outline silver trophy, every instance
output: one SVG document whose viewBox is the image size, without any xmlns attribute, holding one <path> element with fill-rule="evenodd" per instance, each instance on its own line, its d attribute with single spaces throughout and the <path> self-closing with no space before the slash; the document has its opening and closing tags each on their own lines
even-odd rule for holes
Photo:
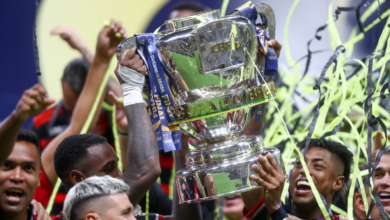
<svg viewBox="0 0 390 220">
<path fill-rule="evenodd" d="M 270 152 L 284 172 L 284 167 L 280 152 L 277 148 L 264 148 L 261 136 L 247 136 L 245 130 L 258 113 L 260 104 L 270 101 L 276 97 L 274 83 L 270 81 L 265 81 L 262 75 L 264 70 L 264 60 L 257 60 L 258 42 L 254 27 L 249 19 L 241 15 L 240 11 L 235 11 L 226 17 L 220 17 L 220 10 L 210 10 L 171 20 L 165 22 L 166 30 L 154 34 L 159 52 L 159 59 L 163 62 L 166 79 L 169 83 L 170 92 L 175 102 L 171 109 L 175 119 L 168 121 L 170 126 L 179 126 L 182 133 L 190 137 L 191 143 L 196 143 L 197 148 L 186 155 L 186 168 L 176 171 L 176 184 L 178 191 L 180 203 L 190 203 L 210 200 L 251 190 L 260 187 L 249 178 L 251 174 L 256 174 L 250 167 L 254 164 L 258 164 L 257 159 L 260 154 L 265 155 Z M 256 3 L 254 6 L 263 25 L 272 40 L 275 36 L 275 18 L 272 8 L 265 4 Z M 136 49 L 137 45 L 135 36 L 125 40 L 118 46 L 117 57 L 119 61 L 126 50 L 131 49 Z M 260 71 L 256 71 L 256 62 Z"/>
</svg>

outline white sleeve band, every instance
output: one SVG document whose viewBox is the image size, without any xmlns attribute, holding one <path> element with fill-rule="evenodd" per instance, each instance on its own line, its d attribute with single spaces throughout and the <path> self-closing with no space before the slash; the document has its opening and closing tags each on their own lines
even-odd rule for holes
<svg viewBox="0 0 390 220">
<path fill-rule="evenodd" d="M 138 72 L 129 68 L 128 68 L 121 65 L 119 67 L 118 73 L 121 78 L 124 82 L 122 85 L 123 97 L 123 102 L 124 106 L 126 106 L 138 103 L 144 103 L 143 97 L 142 96 L 142 92 L 145 80 L 145 76 Z"/>
</svg>

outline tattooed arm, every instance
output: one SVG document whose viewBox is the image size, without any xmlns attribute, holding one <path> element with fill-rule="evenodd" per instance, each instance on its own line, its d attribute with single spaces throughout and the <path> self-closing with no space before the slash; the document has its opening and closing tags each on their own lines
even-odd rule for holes
<svg viewBox="0 0 390 220">
<path fill-rule="evenodd" d="M 121 178 L 130 186 L 130 200 L 133 205 L 137 205 L 142 198 L 154 183 L 155 183 L 161 172 L 159 161 L 159 155 L 157 142 L 150 118 L 144 103 L 126 104 L 126 97 L 124 97 L 125 112 L 128 123 L 128 143 L 129 143 L 127 151 L 127 168 Z M 142 60 L 135 52 L 134 50 L 128 50 L 124 56 L 120 64 L 123 68 L 135 70 L 145 76 L 147 69 Z M 118 73 L 119 63 L 115 72 L 122 86 L 126 86 L 124 80 L 131 80 L 130 74 L 128 79 L 122 79 Z M 136 95 L 142 95 L 140 91 Z"/>
<path fill-rule="evenodd" d="M 159 155 L 158 148 L 150 117 L 146 110 L 144 103 L 138 103 L 124 107 L 128 119 L 129 143 L 127 153 L 127 167 L 122 177 L 126 183 L 130 186 L 130 200 L 135 206 L 139 202 L 159 176 L 161 172 L 159 161 Z"/>
<path fill-rule="evenodd" d="M 134 104 L 125 105 L 125 112 L 128 120 L 129 142 L 127 159 L 128 163 L 127 168 L 122 177 L 130 187 L 130 200 L 134 206 L 137 204 L 155 182 L 159 176 L 161 172 L 159 161 L 159 155 L 157 142 L 149 114 L 147 113 L 144 102 Z M 179 205 L 176 189 L 174 189 L 174 194 L 172 216 L 164 216 L 163 219 L 168 219 L 172 220 L 176 219 L 197 220 L 202 219 L 200 208 L 200 204 L 187 204 Z M 146 67 L 143 62 L 134 50 L 128 50 L 125 54 L 121 62 L 121 66 L 134 70 L 146 76 Z M 188 138 L 183 136 L 182 150 L 175 152 L 175 167 L 177 171 L 185 166 L 185 155 L 188 151 Z M 119 64 L 115 72 L 123 87 L 126 82 L 131 81 L 128 77 L 125 82 L 118 74 Z M 131 75 L 130 73 L 126 77 Z"/>
</svg>

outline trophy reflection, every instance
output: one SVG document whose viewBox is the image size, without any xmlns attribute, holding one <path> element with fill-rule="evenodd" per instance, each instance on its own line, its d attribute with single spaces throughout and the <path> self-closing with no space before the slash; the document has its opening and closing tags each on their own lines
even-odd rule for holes
<svg viewBox="0 0 390 220">
<path fill-rule="evenodd" d="M 211 174 L 207 174 L 205 178 L 205 182 L 207 194 L 208 198 L 209 197 L 217 195 L 216 189 L 214 183 L 213 178 Z"/>
<path fill-rule="evenodd" d="M 276 98 L 276 90 L 273 82 L 264 80 L 264 68 L 265 60 L 257 59 L 259 43 L 253 24 L 247 17 L 242 16 L 242 11 L 237 10 L 225 17 L 220 16 L 219 10 L 210 10 L 171 20 L 165 22 L 166 29 L 155 34 L 156 43 L 159 59 L 164 70 L 164 75 L 169 87 L 169 93 L 173 98 L 173 104 L 167 109 L 169 117 L 168 126 L 178 126 L 181 132 L 198 145 L 196 149 L 189 152 L 186 156 L 186 168 L 176 171 L 176 184 L 178 191 L 180 203 L 190 203 L 204 201 L 248 191 L 259 187 L 249 176 L 256 173 L 250 168 L 254 164 L 258 164 L 257 159 L 260 154 L 264 156 L 269 153 L 273 156 L 280 167 L 284 170 L 280 152 L 275 148 L 265 148 L 260 136 L 246 136 L 246 130 L 257 120 L 260 105 Z M 250 8 L 256 11 L 261 23 L 270 38 L 275 38 L 275 18 L 272 8 L 265 4 L 251 4 Z M 137 48 L 136 37 L 125 39 L 118 47 L 117 56 L 119 61 L 125 50 Z"/>
</svg>

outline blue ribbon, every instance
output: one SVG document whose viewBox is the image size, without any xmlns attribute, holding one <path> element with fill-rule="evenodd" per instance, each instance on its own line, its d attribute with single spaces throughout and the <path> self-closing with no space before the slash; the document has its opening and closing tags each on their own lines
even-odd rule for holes
<svg viewBox="0 0 390 220">
<path fill-rule="evenodd" d="M 245 4 L 239 8 L 237 9 L 241 14 L 243 16 L 249 19 L 251 22 L 253 26 L 260 43 L 262 46 L 264 50 L 265 54 L 265 70 L 264 75 L 267 76 L 275 77 L 277 73 L 278 65 L 278 60 L 275 51 L 273 47 L 267 46 L 266 42 L 270 40 L 267 33 L 266 28 L 260 23 L 256 24 L 256 21 L 258 16 L 256 8 L 254 4 L 250 1 Z M 262 16 L 262 22 L 264 22 L 265 17 L 266 16 Z"/>
<path fill-rule="evenodd" d="M 149 78 L 146 78 L 146 89 L 150 102 L 150 108 L 152 113 L 151 118 L 159 149 L 164 149 L 165 152 L 181 149 L 180 130 L 176 127 L 171 131 L 168 125 L 167 116 L 170 120 L 174 120 L 173 112 L 174 104 L 161 63 L 156 45 L 155 38 L 153 34 L 136 35 L 137 41 L 137 52 L 143 60 L 147 67 Z"/>
</svg>

